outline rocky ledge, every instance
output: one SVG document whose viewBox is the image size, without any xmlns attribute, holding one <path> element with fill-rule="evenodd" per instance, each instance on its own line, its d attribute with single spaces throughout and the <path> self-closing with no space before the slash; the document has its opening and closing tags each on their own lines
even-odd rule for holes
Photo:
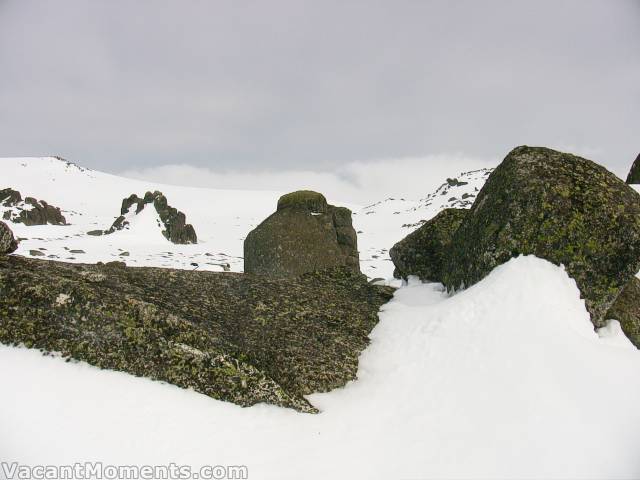
<svg viewBox="0 0 640 480">
<path fill-rule="evenodd" d="M 359 353 L 368 345 L 368 335 L 378 320 L 378 310 L 393 294 L 389 288 L 370 285 L 364 276 L 345 267 L 306 274 L 294 280 L 280 280 L 246 274 L 205 272 L 150 268 L 132 268 L 118 262 L 94 265 L 70 264 L 12 256 L 0 256 L 0 343 L 26 346 L 48 352 L 57 352 L 70 359 L 80 360 L 101 368 L 116 370 L 167 382 L 243 406 L 264 402 L 307 412 L 318 411 L 302 396 L 314 392 L 324 392 L 344 385 L 356 377 Z"/>
</svg>

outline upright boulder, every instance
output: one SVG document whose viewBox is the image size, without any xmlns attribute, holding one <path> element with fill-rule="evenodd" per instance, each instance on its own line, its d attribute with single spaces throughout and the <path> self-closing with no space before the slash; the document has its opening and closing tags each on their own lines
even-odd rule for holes
<svg viewBox="0 0 640 480">
<path fill-rule="evenodd" d="M 626 181 L 627 184 L 640 184 L 640 153 L 637 157 L 633 163 L 631 168 L 628 174 Z"/>
<path fill-rule="evenodd" d="M 482 279 L 495 267 L 520 254 L 532 254 L 564 266 L 579 288 L 594 325 L 602 326 L 607 312 L 625 285 L 640 268 L 640 195 L 603 167 L 583 158 L 545 148 L 521 146 L 514 149 L 489 177 L 468 214 L 454 235 L 444 267 L 443 282 L 450 291 L 472 285 Z"/>
<path fill-rule="evenodd" d="M 283 196 L 279 199 L 276 212 L 266 219 L 247 235 L 244 244 L 244 272 L 281 277 L 297 277 L 305 273 L 335 267 L 345 266 L 353 271 L 360 272 L 356 233 L 352 226 L 351 213 L 347 208 L 329 205 L 322 194 L 310 191 L 297 191 Z"/>
<path fill-rule="evenodd" d="M 0 255 L 5 255 L 13 252 L 16 250 L 18 245 L 16 241 L 10 228 L 4 222 L 0 221 Z"/>
<path fill-rule="evenodd" d="M 441 282 L 443 264 L 453 235 L 460 225 L 467 214 L 469 210 L 449 208 L 441 211 L 433 218 L 425 223 L 391 248 L 389 253 L 395 267 L 394 274 L 396 278 L 406 278 L 411 275 L 417 276 L 424 281 Z"/>
</svg>

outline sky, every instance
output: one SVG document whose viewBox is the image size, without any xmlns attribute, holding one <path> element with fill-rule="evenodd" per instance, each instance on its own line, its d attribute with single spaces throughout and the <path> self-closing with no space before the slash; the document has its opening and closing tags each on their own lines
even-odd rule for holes
<svg viewBox="0 0 640 480">
<path fill-rule="evenodd" d="M 523 144 L 547 146 L 587 156 L 623 177 L 640 149 L 640 0 L 432 1 L 322 0 L 221 1 L 105 0 L 0 0 L 0 156 L 58 155 L 90 168 L 177 183 L 233 187 L 244 182 L 288 187 L 305 178 L 327 177 L 356 185 L 379 171 L 376 186 L 383 193 L 401 190 L 407 182 L 414 185 L 438 183 L 440 173 L 500 162 L 512 147 Z"/>
</svg>

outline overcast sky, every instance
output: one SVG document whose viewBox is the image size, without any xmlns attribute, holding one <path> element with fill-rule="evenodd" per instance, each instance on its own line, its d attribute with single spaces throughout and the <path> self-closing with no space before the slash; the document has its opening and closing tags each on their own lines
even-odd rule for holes
<svg viewBox="0 0 640 480">
<path fill-rule="evenodd" d="M 0 0 L 0 156 L 59 155 L 88 167 L 114 172 L 173 164 L 186 164 L 215 172 L 286 171 L 296 170 L 333 171 L 349 164 L 409 157 L 434 162 L 453 154 L 479 159 L 501 159 L 516 144 L 551 146 L 584 154 L 623 175 L 640 150 L 640 1 L 608 0 L 536 1 L 312 1 Z"/>
</svg>

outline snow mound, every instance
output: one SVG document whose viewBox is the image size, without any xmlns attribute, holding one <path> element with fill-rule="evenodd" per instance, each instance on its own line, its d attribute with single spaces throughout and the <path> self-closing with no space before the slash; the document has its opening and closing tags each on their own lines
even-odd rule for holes
<svg viewBox="0 0 640 480">
<path fill-rule="evenodd" d="M 498 268 L 476 285 L 449 298 L 439 284 L 412 283 L 398 290 L 394 299 L 383 308 L 369 348 L 362 353 L 357 381 L 330 393 L 310 395 L 310 400 L 323 411 L 317 415 L 306 415 L 264 405 L 244 409 L 188 391 L 115 372 L 100 371 L 84 364 L 65 365 L 62 359 L 41 356 L 37 351 L 0 347 L 0 380 L 7 394 L 0 396 L 0 451 L 5 460 L 32 463 L 72 463 L 81 459 L 116 463 L 248 465 L 249 478 L 295 479 L 356 478 L 639 478 L 640 472 L 637 450 L 640 439 L 640 352 L 624 341 L 614 323 L 598 335 L 594 332 L 574 281 L 561 268 L 534 257 L 519 257 Z"/>
</svg>

